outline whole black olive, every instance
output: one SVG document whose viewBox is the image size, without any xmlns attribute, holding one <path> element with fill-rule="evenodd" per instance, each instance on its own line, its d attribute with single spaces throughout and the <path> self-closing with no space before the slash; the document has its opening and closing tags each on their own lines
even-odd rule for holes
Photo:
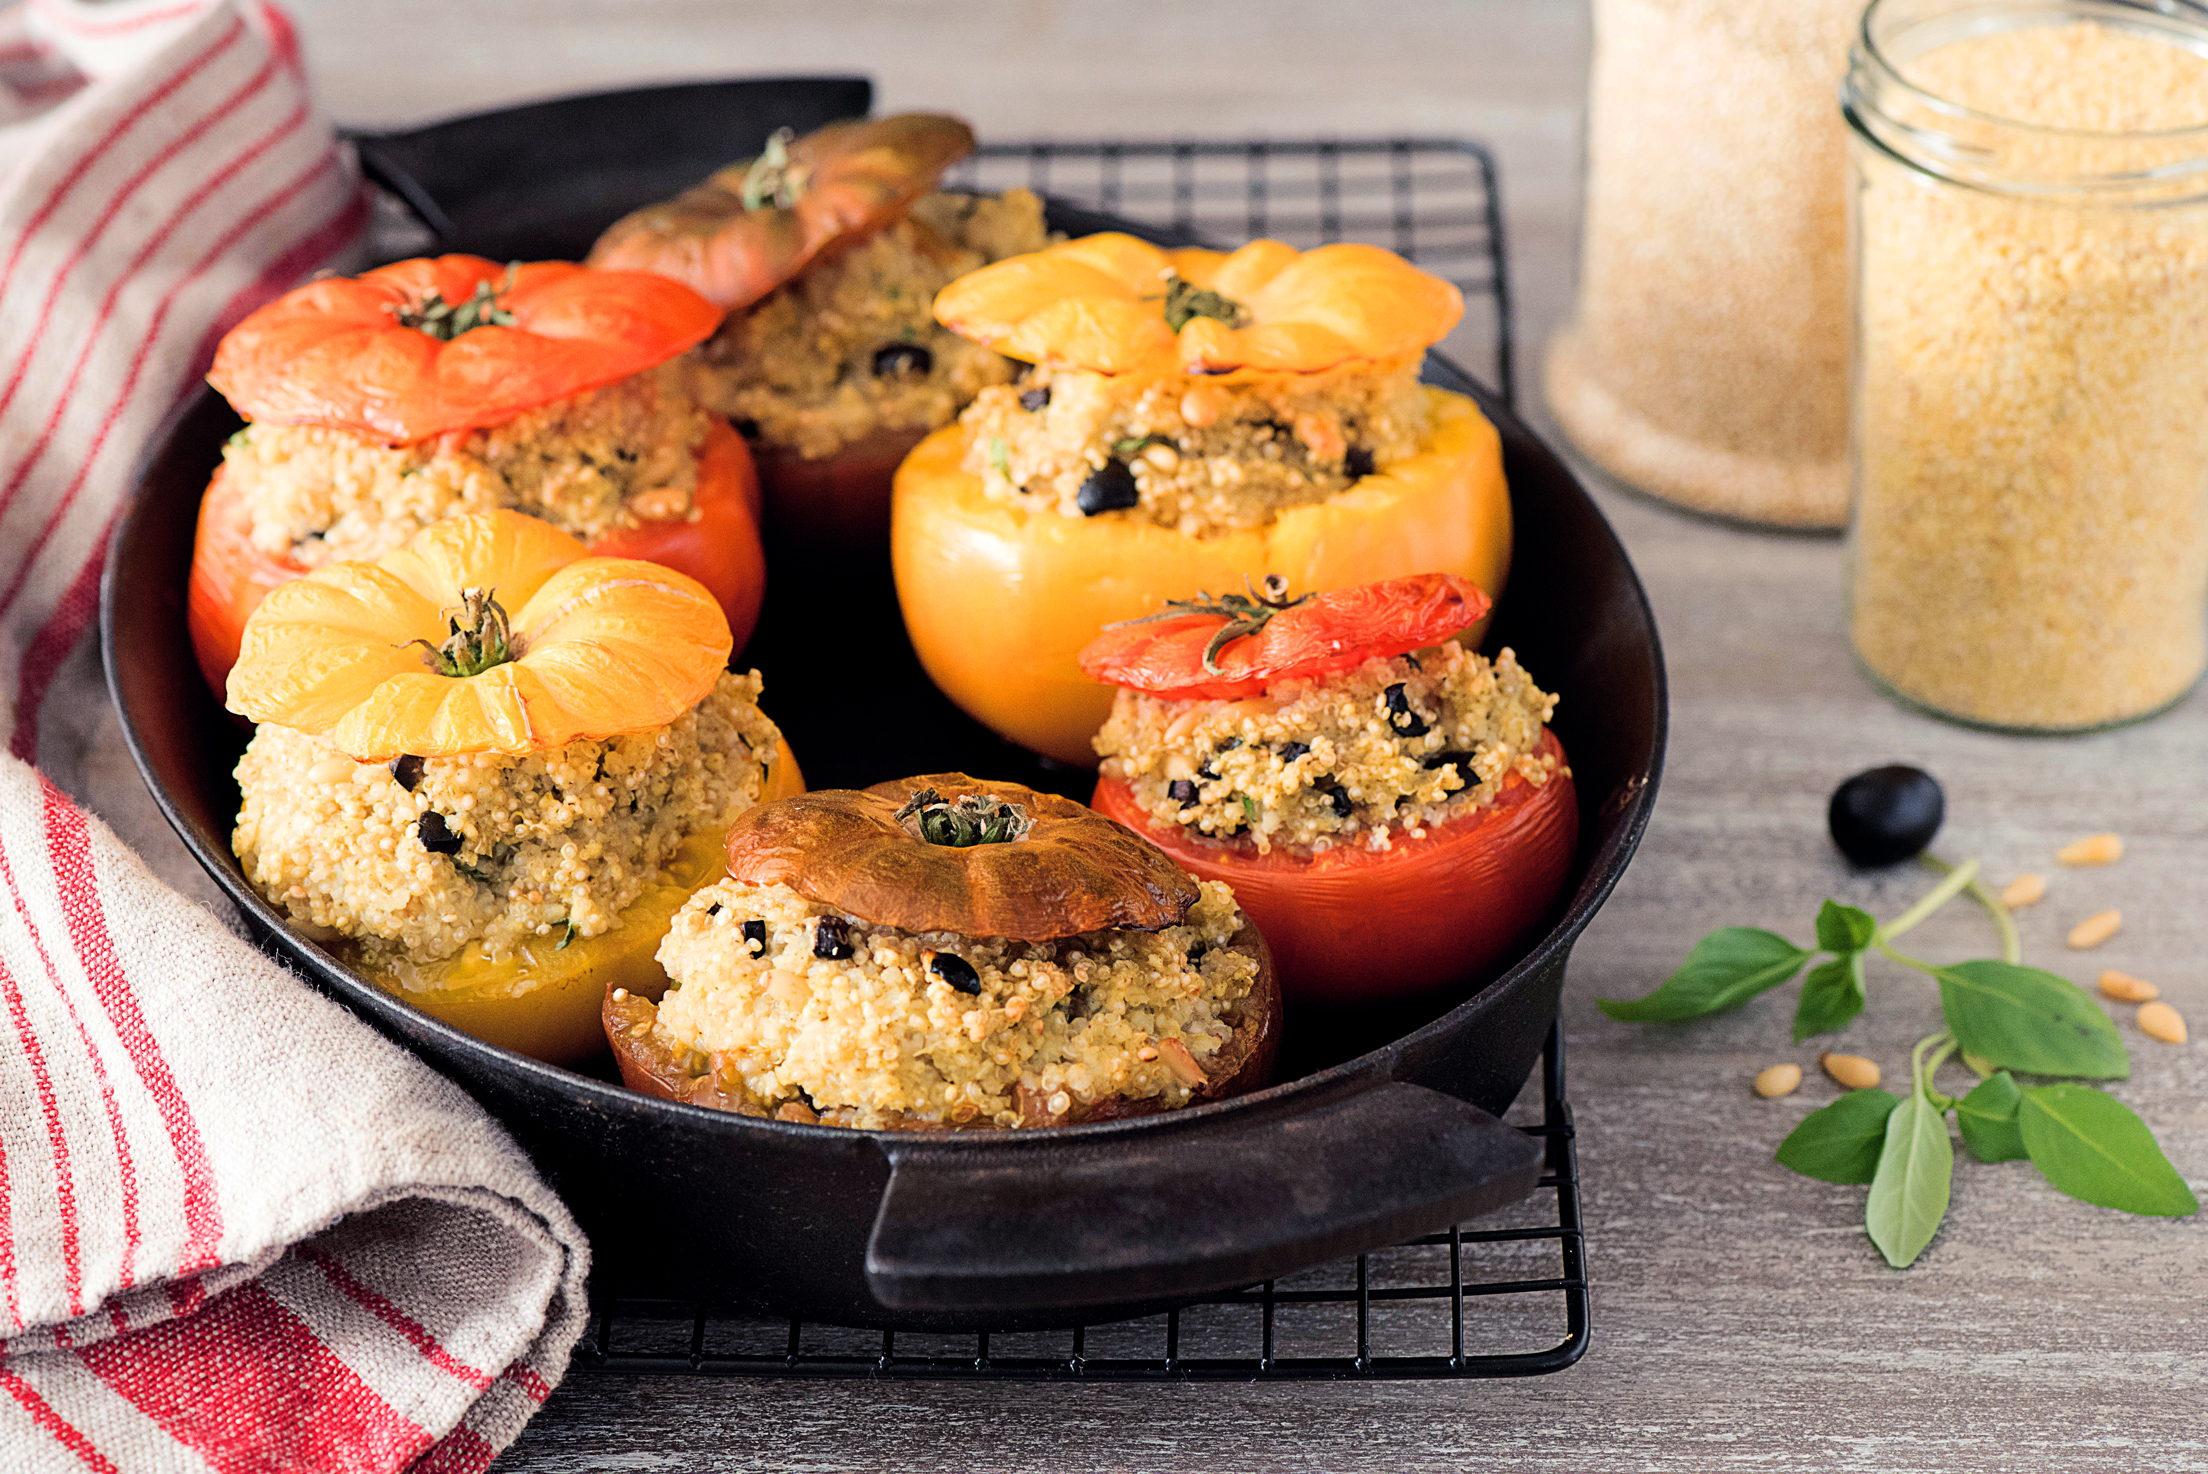
<svg viewBox="0 0 2208 1474">
<path fill-rule="evenodd" d="M 1944 817 L 1944 795 L 1937 779 L 1915 767 L 1895 765 L 1868 770 L 1850 777 L 1832 793 L 1827 820 L 1834 842 L 1851 861 L 1866 868 L 1892 865 L 1924 851 L 1939 830 Z"/>
<path fill-rule="evenodd" d="M 1139 492 L 1133 475 L 1124 461 L 1113 457 L 1086 479 L 1077 493 L 1077 507 L 1085 516 L 1094 516 L 1104 512 L 1131 508 L 1139 505 Z"/>
<path fill-rule="evenodd" d="M 929 972 L 958 992 L 978 996 L 982 990 L 976 970 L 963 959 L 951 954 L 938 952 L 931 955 L 928 964 Z"/>
<path fill-rule="evenodd" d="M 764 957 L 767 949 L 767 929 L 763 920 L 751 919 L 743 922 L 741 926 L 741 935 L 746 945 L 746 950 L 754 956 Z M 756 944 L 757 951 L 751 952 L 752 945 Z"/>
<path fill-rule="evenodd" d="M 1375 469 L 1375 462 L 1371 451 L 1362 446 L 1350 446 L 1346 452 L 1344 460 L 1344 474 L 1352 479 L 1360 479 L 1372 475 Z"/>
<path fill-rule="evenodd" d="M 1047 407 L 1051 398 L 1051 389 L 1046 385 L 1023 390 L 1019 396 L 1019 402 L 1023 410 L 1030 412 L 1037 412 Z"/>
<path fill-rule="evenodd" d="M 835 916 L 822 916 L 815 925 L 814 956 L 830 960 L 846 960 L 854 954 L 848 935 L 848 925 L 842 918 Z"/>
<path fill-rule="evenodd" d="M 462 842 L 460 837 L 451 831 L 444 816 L 433 809 L 422 814 L 417 826 L 417 835 L 426 851 L 437 854 L 452 855 L 459 853 Z"/>
<path fill-rule="evenodd" d="M 902 343 L 886 345 L 876 350 L 872 359 L 873 374 L 879 378 L 917 377 L 925 375 L 932 370 L 932 353 L 924 347 Z"/>
</svg>

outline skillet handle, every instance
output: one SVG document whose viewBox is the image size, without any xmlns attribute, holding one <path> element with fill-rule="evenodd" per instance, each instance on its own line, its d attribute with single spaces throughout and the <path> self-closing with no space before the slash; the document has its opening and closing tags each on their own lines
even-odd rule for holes
<svg viewBox="0 0 2208 1474">
<path fill-rule="evenodd" d="M 1220 1292 L 1437 1231 L 1528 1195 L 1539 1180 L 1545 1152 L 1539 1143 L 1466 1102 L 1420 1086 L 1390 1081 L 1295 1114 L 1224 1125 L 1202 1120 L 1104 1134 L 989 1141 L 917 1139 L 888 1146 L 892 1169 L 869 1240 L 865 1269 L 873 1296 L 892 1309 L 1033 1313 L 1130 1304 Z"/>
</svg>

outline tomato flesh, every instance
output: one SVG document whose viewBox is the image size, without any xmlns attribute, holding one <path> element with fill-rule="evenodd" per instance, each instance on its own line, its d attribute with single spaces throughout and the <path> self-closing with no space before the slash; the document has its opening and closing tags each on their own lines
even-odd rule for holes
<svg viewBox="0 0 2208 1474">
<path fill-rule="evenodd" d="M 1271 944 L 1289 1005 L 1338 1006 L 1393 1001 L 1468 983 L 1496 970 L 1549 917 L 1569 875 L 1578 832 L 1576 795 L 1560 742 L 1545 732 L 1540 754 L 1559 759 L 1554 775 L 1539 787 L 1513 774 L 1492 804 L 1429 829 L 1424 839 L 1398 836 L 1386 852 L 1345 845 L 1310 857 L 1246 849 L 1154 825 L 1123 780 L 1101 779 L 1091 805 L 1159 846 L 1194 876 L 1226 882 Z"/>
<path fill-rule="evenodd" d="M 693 518 L 617 529 L 600 537 L 589 549 L 597 555 L 648 560 L 695 578 L 711 593 L 730 622 L 734 651 L 741 651 L 756 626 L 764 593 L 765 559 L 759 535 L 759 485 L 748 448 L 723 418 L 714 415 L 700 449 Z M 220 466 L 211 479 L 200 508 L 188 594 L 187 623 L 195 654 L 210 687 L 221 697 L 248 618 L 270 590 L 309 571 L 288 554 L 267 555 L 250 542 L 248 511 Z"/>
</svg>

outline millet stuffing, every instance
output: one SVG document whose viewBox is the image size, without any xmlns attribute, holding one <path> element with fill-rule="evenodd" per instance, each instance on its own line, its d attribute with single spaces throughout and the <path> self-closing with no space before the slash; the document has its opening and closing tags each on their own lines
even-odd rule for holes
<svg viewBox="0 0 2208 1474">
<path fill-rule="evenodd" d="M 608 931 L 689 833 L 725 827 L 759 798 L 780 734 L 757 706 L 760 678 L 726 673 L 699 705 L 667 727 L 515 758 L 489 754 L 439 759 L 402 758 L 391 764 L 359 763 L 295 730 L 263 724 L 236 769 L 243 800 L 232 844 L 248 879 L 298 926 L 321 939 L 354 938 L 368 964 L 441 960 L 476 942 L 496 961 L 529 936 L 549 936 L 571 924 L 581 937 Z"/>
<path fill-rule="evenodd" d="M 673 982 L 658 1007 L 657 1027 L 724 1086 L 785 1117 L 869 1128 L 918 1123 L 1015 1125 L 1078 1114 L 1082 1105 L 1109 1096 L 1186 1105 L 1205 1065 L 1231 1036 L 1258 972 L 1256 958 L 1226 945 L 1244 923 L 1227 886 L 1207 881 L 1184 923 L 1155 933 L 1111 929 L 1053 942 L 1032 943 L 880 928 L 806 900 L 787 888 L 725 880 L 698 892 L 677 916 L 658 957 Z"/>
<path fill-rule="evenodd" d="M 260 550 L 314 568 L 333 562 L 370 560 L 406 542 L 425 526 L 452 517 L 506 507 L 540 517 L 587 542 L 614 528 L 689 516 L 697 479 L 697 452 L 709 423 L 683 384 L 683 371 L 672 364 L 527 411 L 500 425 L 390 447 L 339 428 L 253 424 L 233 436 L 224 453 L 225 476 L 249 509 L 251 542 Z"/>
<path fill-rule="evenodd" d="M 936 293 L 956 277 L 1004 257 L 1039 250 L 1049 241 L 1038 196 L 1017 188 L 999 196 L 939 192 L 921 199 L 906 218 L 841 252 L 812 263 L 803 273 L 748 309 L 737 313 L 690 357 L 698 396 L 764 445 L 819 460 L 879 430 L 931 430 L 949 423 L 984 387 L 1010 382 L 1018 365 L 937 325 L 930 310 Z"/>
<path fill-rule="evenodd" d="M 1121 514 L 1200 537 L 1263 525 L 1284 509 L 1324 501 L 1367 475 L 1417 453 L 1432 431 L 1429 400 L 1418 382 L 1419 359 L 1415 356 L 1378 363 L 1353 363 L 1314 375 L 1243 372 L 1216 378 L 1038 368 L 1022 383 L 984 390 L 961 418 L 971 435 L 965 469 L 981 478 L 986 495 L 1001 501 L 1075 518 Z"/>
<path fill-rule="evenodd" d="M 1558 698 L 1538 689 L 1507 647 L 1492 662 L 1452 641 L 1411 655 L 1372 659 L 1348 671 L 1315 679 L 1279 682 L 1259 696 L 1235 700 L 1168 700 L 1122 688 L 1095 744 L 1106 777 L 1125 781 L 1154 823 L 1254 846 L 1260 853 L 1280 845 L 1300 854 L 1353 844 L 1384 851 L 1398 835 L 1422 836 L 1426 828 L 1490 803 L 1513 773 L 1538 787 L 1555 774 L 1556 758 L 1541 753 L 1542 733 Z"/>
</svg>

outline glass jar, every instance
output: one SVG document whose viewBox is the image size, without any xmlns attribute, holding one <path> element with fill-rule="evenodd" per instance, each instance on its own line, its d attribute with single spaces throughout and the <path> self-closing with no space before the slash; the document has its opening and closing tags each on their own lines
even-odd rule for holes
<svg viewBox="0 0 2208 1474">
<path fill-rule="evenodd" d="M 1871 0 L 1842 98 L 1851 133 L 1851 243 L 1855 307 L 1848 582 L 1850 635 L 1860 664 L 1875 682 L 1908 704 L 1974 725 L 2035 732 L 2083 731 L 2149 716 L 2183 697 L 2208 661 L 2208 9 L 2189 0 Z"/>
<path fill-rule="evenodd" d="M 1847 398 L 1846 131 L 1833 105 L 1863 0 L 1595 0 L 1581 276 L 1574 321 L 1550 346 L 1544 383 L 1551 411 L 1578 449 L 1613 477 L 1642 491 L 1704 511 L 1765 524 L 1838 529 L 1845 519 Z"/>
</svg>

